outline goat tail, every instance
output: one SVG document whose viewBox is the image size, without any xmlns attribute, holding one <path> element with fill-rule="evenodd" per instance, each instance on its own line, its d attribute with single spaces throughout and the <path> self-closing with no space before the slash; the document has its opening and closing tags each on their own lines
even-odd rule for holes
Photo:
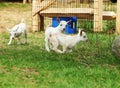
<svg viewBox="0 0 120 88">
<path fill-rule="evenodd" d="M 50 27 L 52 27 L 52 25 L 48 25 L 46 28 L 46 29 Z"/>
<path fill-rule="evenodd" d="M 21 18 L 21 23 L 25 23 L 25 19 L 23 18 Z"/>
<path fill-rule="evenodd" d="M 48 52 L 50 52 L 49 45 L 49 38 L 47 37 L 45 37 L 45 47 Z"/>
</svg>

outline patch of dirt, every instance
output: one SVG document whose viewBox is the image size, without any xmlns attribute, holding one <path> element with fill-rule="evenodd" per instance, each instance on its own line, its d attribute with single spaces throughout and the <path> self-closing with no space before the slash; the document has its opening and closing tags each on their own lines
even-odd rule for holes
<svg viewBox="0 0 120 88">
<path fill-rule="evenodd" d="M 14 71 L 20 71 L 24 73 L 25 74 L 31 74 L 38 75 L 39 74 L 37 70 L 34 68 L 30 68 L 24 67 L 26 68 L 20 68 L 13 66 L 12 69 Z"/>
<path fill-rule="evenodd" d="M 28 31 L 32 30 L 31 29 L 31 23 L 32 19 L 31 10 L 31 6 L 28 7 L 28 8 L 24 10 L 25 9 L 15 8 L 3 8 L 1 9 L 0 7 L 0 33 L 6 32 L 6 27 L 11 28 L 15 25 L 19 23 L 20 23 L 22 16 L 24 18 L 27 25 Z"/>
<path fill-rule="evenodd" d="M 9 72 L 6 66 L 0 65 L 0 73 L 5 73 L 3 74 L 9 73 Z"/>
<path fill-rule="evenodd" d="M 21 72 L 22 71 L 27 74 L 31 74 L 38 75 L 39 74 L 37 70 L 33 68 L 21 68 Z"/>
</svg>

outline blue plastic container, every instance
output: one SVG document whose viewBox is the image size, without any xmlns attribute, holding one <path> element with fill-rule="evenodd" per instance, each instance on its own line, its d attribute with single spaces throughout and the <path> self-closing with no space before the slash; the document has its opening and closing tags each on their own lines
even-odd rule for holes
<svg viewBox="0 0 120 88">
<path fill-rule="evenodd" d="M 66 26 L 65 33 L 68 34 L 75 34 L 76 33 L 77 19 L 76 17 L 59 17 L 60 20 L 68 21 L 71 20 L 73 21 L 71 22 Z M 59 24 L 57 20 L 56 21 L 56 17 L 53 17 L 52 20 L 52 27 L 57 27 Z"/>
</svg>

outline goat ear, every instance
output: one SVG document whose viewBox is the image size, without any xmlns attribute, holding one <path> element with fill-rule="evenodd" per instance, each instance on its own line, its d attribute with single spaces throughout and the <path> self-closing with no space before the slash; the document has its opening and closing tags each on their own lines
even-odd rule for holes
<svg viewBox="0 0 120 88">
<path fill-rule="evenodd" d="M 10 29 L 6 27 L 6 29 L 10 34 L 11 30 Z"/>
<path fill-rule="evenodd" d="M 79 30 L 80 36 L 82 36 L 82 34 L 83 30 Z"/>
<path fill-rule="evenodd" d="M 58 22 L 59 23 L 60 23 L 60 19 L 57 17 L 56 19 Z"/>
<path fill-rule="evenodd" d="M 73 20 L 69 20 L 68 22 L 67 20 L 67 24 L 71 23 L 72 21 Z"/>
<path fill-rule="evenodd" d="M 23 18 L 21 18 L 21 23 L 24 23 L 25 21 L 25 19 Z"/>
</svg>

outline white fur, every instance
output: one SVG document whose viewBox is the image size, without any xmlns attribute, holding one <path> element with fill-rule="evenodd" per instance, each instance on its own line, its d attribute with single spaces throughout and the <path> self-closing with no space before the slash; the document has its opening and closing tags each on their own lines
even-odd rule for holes
<svg viewBox="0 0 120 88">
<path fill-rule="evenodd" d="M 27 29 L 26 25 L 24 21 L 24 19 L 23 19 L 20 21 L 22 22 L 16 25 L 11 29 L 8 29 L 7 27 L 7 29 L 10 34 L 10 39 L 8 43 L 9 46 L 11 44 L 13 39 L 16 38 L 18 39 L 18 44 L 21 44 L 20 37 L 23 33 L 25 36 L 25 43 L 27 43 Z"/>
<path fill-rule="evenodd" d="M 56 35 L 60 33 L 65 30 L 66 26 L 70 21 L 66 22 L 67 21 L 60 21 L 58 26 L 54 28 L 55 27 L 47 27 L 45 31 L 45 47 L 48 52 L 50 51 L 49 46 L 49 39 L 52 34 L 55 35 L 56 33 Z M 51 47 L 51 46 L 50 45 L 50 47 Z"/>
<path fill-rule="evenodd" d="M 81 30 L 78 31 L 80 32 L 76 35 L 68 35 L 60 33 L 56 34 L 52 34 L 50 38 L 50 42 L 52 46 L 51 48 L 53 48 L 51 49 L 58 53 L 72 52 L 70 51 L 72 51 L 72 47 L 74 47 L 78 42 L 82 41 L 86 41 L 87 39 L 86 33 Z M 63 48 L 63 51 L 59 50 L 58 47 L 60 44 Z"/>
</svg>

